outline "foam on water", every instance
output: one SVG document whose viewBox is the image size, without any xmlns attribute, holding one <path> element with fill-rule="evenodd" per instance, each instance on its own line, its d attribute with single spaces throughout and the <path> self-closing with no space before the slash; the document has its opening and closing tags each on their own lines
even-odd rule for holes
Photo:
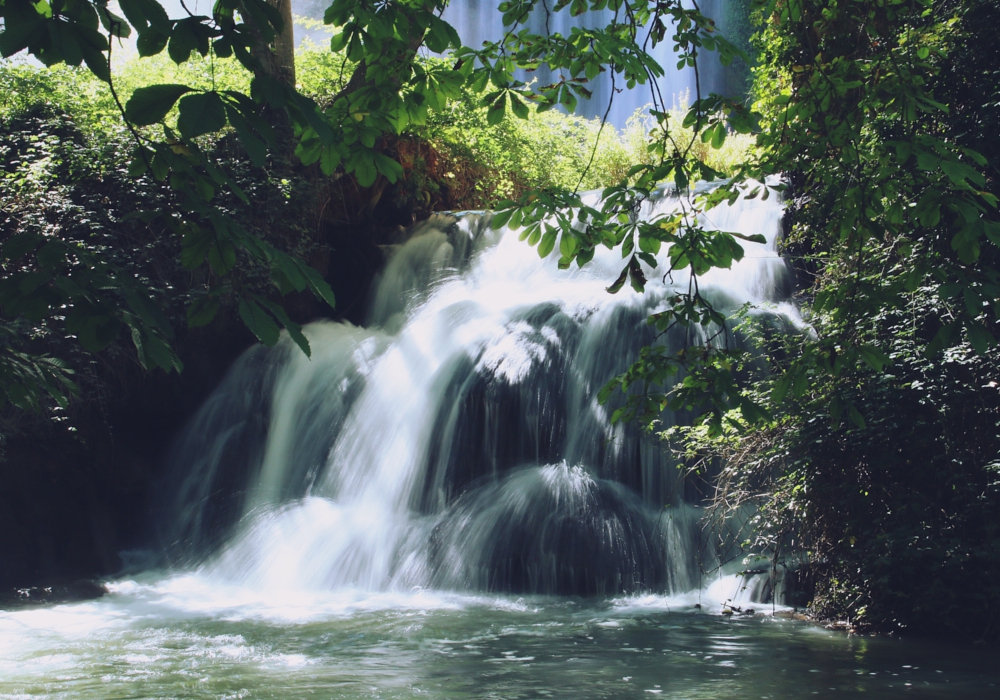
<svg viewBox="0 0 1000 700">
<path fill-rule="evenodd" d="M 0 612 L 0 698 L 100 699 L 129 697 L 246 698 L 252 697 L 433 698 L 523 697 L 636 698 L 655 690 L 670 698 L 765 697 L 789 700 L 815 695 L 896 699 L 921 694 L 929 697 L 978 698 L 994 696 L 999 681 L 991 651 L 885 639 L 857 639 L 801 622 L 764 615 L 723 617 L 688 595 L 635 595 L 608 600 L 357 589 L 268 591 L 255 587 L 222 584 L 204 571 L 117 581 L 104 599 L 88 602 Z"/>
</svg>

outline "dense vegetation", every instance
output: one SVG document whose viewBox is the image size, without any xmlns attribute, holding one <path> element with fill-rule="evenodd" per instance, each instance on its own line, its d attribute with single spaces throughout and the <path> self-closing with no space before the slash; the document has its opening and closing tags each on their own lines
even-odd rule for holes
<svg viewBox="0 0 1000 700">
<path fill-rule="evenodd" d="M 994 205 L 1000 154 L 997 139 L 1000 54 L 989 35 L 1000 21 L 996 3 L 974 2 L 911 4 L 802 2 L 799 15 L 782 15 L 761 33 L 757 91 L 765 112 L 762 160 L 783 165 L 793 183 L 786 252 L 804 280 L 802 300 L 815 336 L 770 342 L 773 377 L 754 386 L 757 398 L 771 418 L 743 437 L 736 431 L 714 440 L 696 428 L 689 448 L 721 463 L 717 508 L 756 508 L 747 547 L 780 558 L 805 552 L 807 566 L 798 573 L 814 585 L 813 612 L 874 631 L 940 633 L 994 641 L 1000 636 L 1000 622 L 992 607 L 999 594 L 1000 402 L 996 378 L 998 219 Z"/>
<path fill-rule="evenodd" d="M 645 285 L 643 266 L 667 243 L 671 267 L 701 274 L 743 256 L 733 235 L 700 227 L 698 211 L 738 197 L 790 193 L 787 252 L 799 271 L 811 334 L 789 339 L 763 338 L 772 367 L 768 378 L 747 381 L 743 352 L 713 342 L 647 349 L 634 367 L 604 390 L 631 390 L 617 418 L 654 422 L 664 407 L 705 412 L 705 422 L 685 432 L 687 450 L 719 469 L 717 508 L 756 509 L 748 551 L 780 558 L 790 550 L 804 554 L 816 612 L 880 631 L 945 631 L 988 640 L 1000 635 L 992 603 L 1000 593 L 1000 497 L 996 326 L 1000 309 L 996 170 L 1000 61 L 989 31 L 1000 24 L 995 3 L 978 0 L 762 0 L 752 3 L 755 107 L 718 96 L 694 95 L 684 114 L 670 113 L 655 90 L 649 116 L 637 116 L 624 134 L 549 109 L 573 107 L 601 71 L 630 86 L 653 84 L 662 70 L 643 49 L 644 42 L 673 42 L 683 65 L 716 58 L 749 66 L 745 13 L 734 14 L 735 44 L 719 37 L 711 21 L 679 3 L 510 1 L 500 7 L 510 32 L 499 42 L 471 50 L 436 16 L 441 3 L 334 1 L 325 20 L 337 29 L 329 51 L 304 51 L 292 60 L 283 43 L 288 22 L 263 0 L 220 1 L 210 16 L 169 20 L 152 0 L 128 0 L 117 18 L 103 2 L 3 2 L 3 55 L 25 48 L 45 63 L 88 66 L 50 70 L 8 65 L 0 74 L 8 99 L 2 110 L 5 177 L 0 383 L 9 402 L 7 432 L 22 430 L 23 408 L 44 406 L 59 424 L 116 378 L 145 368 L 180 369 L 187 337 L 218 315 L 223 325 L 240 319 L 262 342 L 274 343 L 282 326 L 309 352 L 299 325 L 334 302 L 347 318 L 360 307 L 358 269 L 372 270 L 397 228 L 440 208 L 497 207 L 496 223 L 517 225 L 541 256 L 556 254 L 562 267 L 587 264 L 598 245 L 622 248 L 624 267 L 608 291 Z M 732 180 L 655 221 L 636 221 L 626 213 L 664 181 L 687 193 L 694 180 L 733 176 Z M 582 11 L 620 9 L 609 25 L 564 36 L 535 35 L 524 28 L 530 12 Z M 723 321 L 693 283 L 650 321 L 657 327 L 719 328 Z M 135 29 L 142 60 L 114 65 L 110 40 Z M 551 85 L 523 84 L 514 71 L 546 64 L 559 79 Z M 605 186 L 602 205 L 584 207 L 579 192 Z M 420 58 L 420 47 L 453 54 L 449 61 Z M 757 149 L 746 159 L 740 138 L 753 130 Z"/>
<path fill-rule="evenodd" d="M 405 131 L 383 148 L 401 162 L 404 174 L 375 208 L 315 168 L 279 161 L 256 169 L 226 133 L 202 142 L 253 205 L 240 207 L 235 198 L 224 203 L 241 225 L 278 249 L 321 268 L 357 321 L 364 281 L 344 272 L 351 263 L 331 256 L 393 242 L 397 227 L 425 217 L 430 211 L 490 208 L 504 199 L 545 187 L 603 187 L 622 178 L 636 162 L 649 161 L 645 147 L 650 118 L 638 113 L 624 131 L 556 111 L 538 113 L 533 107 L 527 120 L 508 117 L 490 124 L 486 108 L 467 89 L 422 127 Z M 101 264 L 134 279 L 164 313 L 170 333 L 185 325 L 185 311 L 208 295 L 215 305 L 236 314 L 239 289 L 268 296 L 268 273 L 251 257 L 236 257 L 225 286 L 203 273 L 192 278 L 181 256 L 182 245 L 167 227 L 133 213 L 171 207 L 171 189 L 148 173 L 135 177 L 128 172 L 134 143 L 105 84 L 82 68 L 58 67 L 47 70 L 13 62 L 0 68 L 0 81 L 8 98 L 0 110 L 3 127 L 5 236 L 20 241 L 34 235 L 53 235 L 73 246 L 86 265 Z M 3 329 L 11 359 L 5 365 L 4 395 L 18 407 L 39 406 L 40 397 L 32 388 L 33 377 L 55 396 L 57 407 L 67 408 L 61 394 L 75 388 L 94 360 L 82 359 L 110 345 L 99 337 L 73 342 L 77 326 L 63 314 L 33 316 L 9 300 Z M 120 90 L 132 91 L 154 83 L 216 84 L 220 88 L 246 88 L 246 74 L 229 60 L 190 60 L 178 66 L 162 57 L 123 62 L 115 73 Z M 300 90 L 321 104 L 327 103 L 344 83 L 344 63 L 331 60 L 331 53 L 308 46 L 297 53 Z M 733 167 L 749 144 L 731 139 L 727 149 L 697 151 L 702 158 L 724 171 Z M 106 355 L 129 363 L 127 342 L 107 330 L 107 340 L 117 338 Z M 290 306 L 293 317 L 307 320 L 322 310 L 302 300 Z M 369 241 L 338 241 L 331 229 L 353 228 Z M 672 128 L 680 134 L 683 113 L 671 113 Z M 203 325 L 202 319 L 187 312 L 194 327 Z M 101 393 L 90 385 L 81 398 Z"/>
</svg>

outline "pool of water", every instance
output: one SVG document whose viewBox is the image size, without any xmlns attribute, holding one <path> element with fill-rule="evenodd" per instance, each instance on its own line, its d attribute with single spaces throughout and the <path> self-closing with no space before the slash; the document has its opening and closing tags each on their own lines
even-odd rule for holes
<svg viewBox="0 0 1000 700">
<path fill-rule="evenodd" d="M 252 591 L 213 583 L 193 574 L 142 582 L 122 581 L 110 584 L 108 596 L 90 602 L 0 611 L 0 698 L 557 698 L 787 698 L 849 696 L 876 698 L 997 698 L 1000 673 L 995 650 L 906 640 L 852 637 L 763 609 L 751 616 L 724 616 L 718 603 L 697 594 L 596 600 L 463 595 L 416 590 L 404 593 Z"/>
</svg>

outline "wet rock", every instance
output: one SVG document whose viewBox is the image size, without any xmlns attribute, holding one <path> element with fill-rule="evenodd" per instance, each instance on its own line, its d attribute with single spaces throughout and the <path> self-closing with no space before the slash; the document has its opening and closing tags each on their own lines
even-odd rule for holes
<svg viewBox="0 0 1000 700">
<path fill-rule="evenodd" d="M 775 612 L 773 616 L 776 618 L 791 619 L 801 621 L 808 621 L 811 619 L 806 615 L 797 611 L 779 611 Z"/>
<path fill-rule="evenodd" d="M 7 608 L 16 608 L 37 605 L 85 601 L 100 598 L 108 592 L 104 584 L 95 581 L 83 580 L 69 583 L 49 586 L 36 586 L 17 588 L 11 588 L 0 591 L 0 607 Z"/>
</svg>

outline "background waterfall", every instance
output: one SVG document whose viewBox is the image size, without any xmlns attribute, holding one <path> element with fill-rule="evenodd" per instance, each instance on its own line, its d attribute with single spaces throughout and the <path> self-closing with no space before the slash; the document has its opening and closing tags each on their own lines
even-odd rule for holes
<svg viewBox="0 0 1000 700">
<path fill-rule="evenodd" d="M 602 74 L 587 86 L 594 93 L 591 99 L 581 99 L 575 113 L 588 118 L 603 117 L 607 111 L 609 122 L 621 129 L 635 112 L 660 99 L 666 108 L 679 107 L 684 100 L 693 101 L 698 91 L 693 68 L 676 69 L 677 58 L 668 40 L 649 51 L 666 73 L 655 84 L 628 89 L 620 82 L 615 87 L 617 91 L 609 113 L 608 106 L 612 93 L 612 84 L 608 74 Z M 484 41 L 498 41 L 503 37 L 504 29 L 498 7 L 503 0 L 452 0 L 442 17 L 455 27 L 465 45 L 478 49 Z M 714 52 L 704 52 L 699 59 L 699 79 L 702 96 L 717 93 L 732 97 L 742 97 L 746 92 L 746 68 L 740 60 L 728 67 L 722 65 Z M 702 0 L 697 7 L 715 21 L 721 33 L 742 48 L 749 50 L 749 0 Z M 547 32 L 568 36 L 573 27 L 604 27 L 612 20 L 614 14 L 611 10 L 592 11 L 573 17 L 565 9 L 552 15 L 547 21 L 541 6 L 532 15 L 527 25 L 532 32 L 543 34 Z M 330 0 L 293 0 L 293 11 L 298 15 L 321 19 Z M 533 80 L 539 85 L 549 84 L 555 79 L 545 67 L 533 72 L 519 71 L 518 78 L 527 82 Z M 327 34 L 297 25 L 296 38 L 309 36 L 322 45 L 328 42 Z"/>
<path fill-rule="evenodd" d="M 173 459 L 179 477 L 164 538 L 175 550 L 197 558 L 211 576 L 264 589 L 357 587 L 380 590 L 428 586 L 442 589 L 592 594 L 640 591 L 687 591 L 698 586 L 699 566 L 714 555 L 699 533 L 699 494 L 684 479 L 663 446 L 629 426 L 609 424 L 614 405 L 599 406 L 595 394 L 608 379 L 625 369 L 644 344 L 683 342 L 677 337 L 654 338 L 645 320 L 684 279 L 676 273 L 671 281 L 649 271 L 652 281 L 643 295 L 626 289 L 613 297 L 603 289 L 622 265 L 617 252 L 603 250 L 582 270 L 558 271 L 554 258 L 542 260 L 510 230 L 492 231 L 487 214 L 437 215 L 409 230 L 373 291 L 368 327 L 321 321 L 306 328 L 314 351 L 311 361 L 286 340 L 273 349 L 251 348 L 179 438 Z M 742 201 L 710 211 L 710 222 L 722 229 L 765 234 L 768 244 L 746 244 L 747 256 L 729 271 L 712 271 L 701 286 L 719 308 L 733 311 L 750 301 L 777 324 L 797 325 L 786 268 L 775 250 L 782 205 L 771 201 Z M 668 197 L 645 204 L 647 216 L 676 204 Z M 689 417 L 665 413 L 664 426 Z"/>
</svg>

